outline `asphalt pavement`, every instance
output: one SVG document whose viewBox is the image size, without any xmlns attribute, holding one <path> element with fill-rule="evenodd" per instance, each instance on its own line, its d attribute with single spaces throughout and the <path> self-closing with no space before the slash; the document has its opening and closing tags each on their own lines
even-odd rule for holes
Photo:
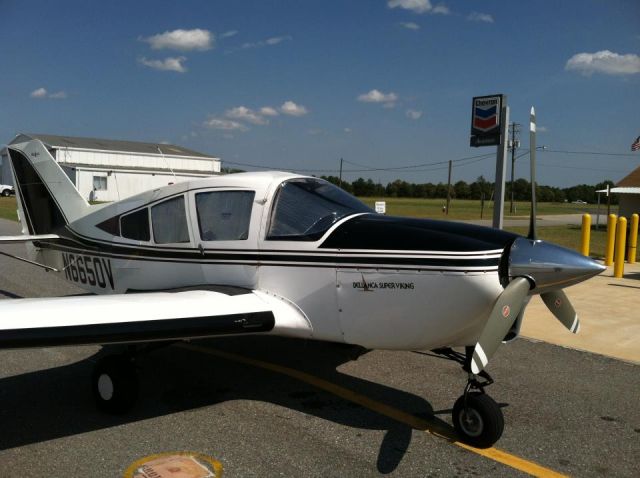
<svg viewBox="0 0 640 478">
<path fill-rule="evenodd" d="M 193 451 L 213 457 L 222 464 L 225 477 L 288 476 L 525 476 L 526 463 L 539 464 L 550 471 L 577 476 L 637 476 L 640 451 L 640 370 L 638 364 L 523 338 L 501 348 L 488 368 L 496 381 L 487 391 L 502 405 L 507 427 L 495 453 L 483 454 L 457 446 L 451 439 L 450 408 L 463 389 L 466 377 L 456 364 L 422 352 L 361 351 L 333 344 L 268 337 L 246 337 L 199 341 L 187 346 L 176 344 L 139 358 L 140 400 L 131 413 L 117 418 L 95 410 L 88 383 L 96 357 L 106 352 L 96 346 L 0 351 L 0 462 L 3 475 L 29 477 L 54 476 L 118 477 L 133 462 L 145 456 L 174 451 Z M 32 266 L 0 256 L 0 295 L 7 298 L 76 294 L 80 290 Z M 0 220 L 0 234 L 15 234 L 15 224 Z M 19 253 L 22 246 L 13 244 L 2 249 Z M 20 320 L 2 316 L 0 320 Z"/>
</svg>

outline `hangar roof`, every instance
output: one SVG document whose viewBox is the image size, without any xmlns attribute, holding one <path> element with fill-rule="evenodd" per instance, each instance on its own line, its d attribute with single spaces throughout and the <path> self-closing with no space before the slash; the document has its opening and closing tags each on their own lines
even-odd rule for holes
<svg viewBox="0 0 640 478">
<path fill-rule="evenodd" d="M 50 147 L 55 148 L 69 148 L 137 153 L 159 155 L 158 147 L 163 155 L 172 156 L 197 157 L 202 158 L 218 159 L 218 158 L 179 146 L 161 143 L 151 143 L 117 140 L 54 135 L 44 134 L 24 133 L 16 136 L 10 144 L 16 144 L 34 139 L 38 139 Z"/>
<path fill-rule="evenodd" d="M 615 187 L 640 187 L 640 167 L 638 167 L 617 183 Z"/>
</svg>

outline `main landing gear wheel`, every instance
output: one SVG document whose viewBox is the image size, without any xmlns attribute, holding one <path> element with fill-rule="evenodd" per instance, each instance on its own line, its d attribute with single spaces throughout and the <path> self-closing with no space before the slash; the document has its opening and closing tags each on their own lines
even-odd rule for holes
<svg viewBox="0 0 640 478">
<path fill-rule="evenodd" d="M 452 415 L 454 427 L 461 441 L 472 446 L 479 448 L 488 448 L 498 441 L 502 434 L 504 429 L 504 420 L 502 412 L 500 408 L 497 404 L 489 395 L 479 392 L 470 392 L 463 395 L 456 401 L 453 410 Z"/>
<path fill-rule="evenodd" d="M 125 354 L 120 355 L 110 355 L 103 358 L 98 361 L 94 369 L 92 379 L 92 391 L 98 408 L 108 413 L 115 414 L 121 414 L 126 412 L 132 408 L 138 397 L 138 381 L 133 358 Z"/>
</svg>

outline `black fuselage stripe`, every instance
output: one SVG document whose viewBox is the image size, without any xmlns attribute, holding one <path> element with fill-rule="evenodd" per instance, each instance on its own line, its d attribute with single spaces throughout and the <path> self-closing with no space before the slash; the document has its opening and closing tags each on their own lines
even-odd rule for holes
<svg viewBox="0 0 640 478">
<path fill-rule="evenodd" d="M 87 254 L 113 258 L 136 260 L 156 260 L 170 262 L 225 263 L 238 264 L 272 265 L 307 264 L 331 267 L 345 265 L 398 267 L 439 267 L 464 269 L 469 268 L 490 268 L 499 266 L 500 257 L 493 257 L 477 259 L 462 258 L 426 258 L 386 256 L 370 257 L 353 257 L 338 255 L 293 255 L 250 253 L 234 253 L 230 254 L 216 253 L 202 253 L 187 252 L 179 254 L 162 251 L 150 251 L 143 249 L 121 251 L 116 252 L 95 250 L 88 250 L 57 243 L 44 243 L 36 244 L 40 247 L 81 255 Z"/>
<path fill-rule="evenodd" d="M 244 248 L 240 249 L 220 248 L 205 248 L 204 252 L 217 253 L 239 252 L 244 253 L 269 253 L 286 255 L 291 254 L 330 255 L 335 254 L 360 255 L 411 256 L 440 256 L 462 258 L 469 256 L 494 256 L 502 254 L 503 248 L 489 250 L 467 251 L 448 251 L 444 250 L 424 251 L 398 250 L 367 250 L 347 249 L 333 250 L 326 248 L 314 250 L 304 249 L 269 249 L 265 248 L 257 249 Z M 93 238 L 78 233 L 67 226 L 68 231 L 78 238 L 77 240 L 66 238 L 67 241 L 84 244 L 90 247 L 103 249 L 110 248 L 116 248 L 126 250 L 132 249 L 156 252 L 195 252 L 200 254 L 200 249 L 193 247 L 169 247 L 125 244 Z"/>
<path fill-rule="evenodd" d="M 249 313 L 157 320 L 63 326 L 20 329 L 0 330 L 0 348 L 21 348 L 72 345 L 144 342 L 149 341 L 206 337 L 221 335 L 266 332 L 272 330 L 275 325 L 275 317 L 271 311 Z"/>
</svg>

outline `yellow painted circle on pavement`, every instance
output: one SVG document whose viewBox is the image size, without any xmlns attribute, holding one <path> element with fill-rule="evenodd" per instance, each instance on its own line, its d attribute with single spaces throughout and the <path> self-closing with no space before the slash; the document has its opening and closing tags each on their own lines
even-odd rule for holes
<svg viewBox="0 0 640 478">
<path fill-rule="evenodd" d="M 187 451 L 178 451 L 176 452 L 168 452 L 150 455 L 135 461 L 124 471 L 123 478 L 220 478 L 222 475 L 222 464 L 218 461 L 211 457 L 200 453 Z"/>
</svg>

